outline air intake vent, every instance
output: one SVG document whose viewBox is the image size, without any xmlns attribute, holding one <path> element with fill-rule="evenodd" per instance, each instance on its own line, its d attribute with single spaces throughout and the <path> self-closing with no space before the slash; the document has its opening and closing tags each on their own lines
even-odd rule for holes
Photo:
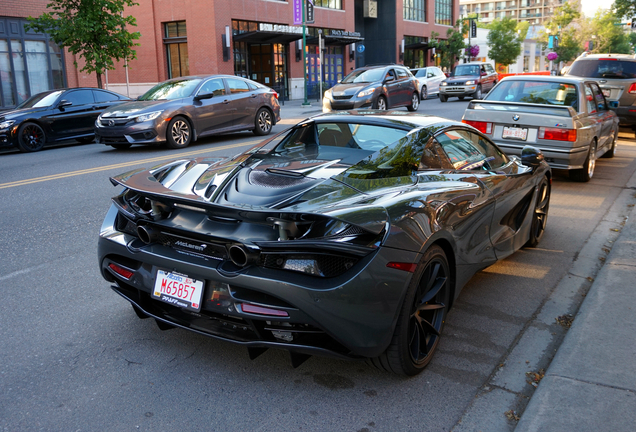
<svg viewBox="0 0 636 432">
<path fill-rule="evenodd" d="M 249 182 L 253 185 L 270 188 L 284 188 L 314 181 L 315 180 L 305 177 L 273 174 L 263 171 L 258 171 L 252 170 L 249 175 Z"/>
</svg>

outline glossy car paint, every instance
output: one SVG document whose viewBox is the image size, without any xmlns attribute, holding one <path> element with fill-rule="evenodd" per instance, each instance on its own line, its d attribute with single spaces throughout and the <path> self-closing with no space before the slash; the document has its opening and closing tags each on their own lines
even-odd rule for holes
<svg viewBox="0 0 636 432">
<path fill-rule="evenodd" d="M 180 160 L 149 171 L 139 169 L 111 179 L 113 184 L 124 186 L 125 192 L 115 198 L 102 226 L 98 246 L 99 265 L 105 279 L 114 283 L 113 289 L 136 307 L 141 316 L 151 316 L 162 322 L 255 348 L 276 347 L 304 354 L 317 354 L 348 358 L 376 357 L 388 348 L 412 273 L 387 267 L 388 262 L 417 263 L 433 243 L 443 248 L 450 262 L 453 300 L 475 272 L 514 252 L 528 240 L 536 187 L 551 171 L 543 161 L 537 168 L 528 168 L 512 157 L 498 173 L 457 171 L 450 165 L 430 169 L 425 163 L 403 166 L 394 161 L 390 175 L 374 179 L 358 178 L 356 173 L 385 156 L 385 151 L 319 147 L 317 155 L 303 145 L 295 152 L 276 154 L 266 150 L 302 128 L 311 128 L 324 123 L 344 123 L 384 125 L 407 131 L 403 149 L 427 148 L 435 144 L 432 138 L 450 130 L 465 130 L 480 135 L 471 127 L 437 117 L 396 112 L 351 112 L 314 117 L 232 159 L 205 158 Z M 206 282 L 205 300 L 201 313 L 187 312 L 150 298 L 157 269 L 169 269 Z M 319 277 L 266 266 L 261 259 L 278 254 L 324 254 L 356 259 L 353 265 L 335 277 Z M 316 223 L 343 223 L 354 228 L 362 240 L 355 244 L 343 237 L 282 238 L 296 226 L 310 220 Z M 156 241 L 145 244 L 133 232 L 136 226 L 179 234 L 195 247 L 218 248 L 219 258 L 209 258 L 192 250 L 176 249 Z M 272 337 L 267 328 L 285 331 L 284 325 L 300 326 L 316 333 L 285 342 Z M 264 317 L 242 311 L 240 303 L 250 303 L 287 312 L 288 318 Z M 228 248 L 239 245 L 252 254 L 249 265 L 239 267 L 230 262 Z M 228 303 L 221 307 L 210 287 L 226 284 L 229 288 Z M 515 230 L 502 220 L 516 208 L 527 208 Z M 112 262 L 133 272 L 129 280 L 108 268 Z M 147 203 L 146 198 L 154 201 L 143 216 L 130 203 Z M 281 187 L 261 186 L 251 178 L 286 183 Z"/>
<path fill-rule="evenodd" d="M 411 73 L 415 76 L 419 83 L 420 93 L 422 99 L 425 99 L 432 95 L 438 95 L 440 90 L 440 84 L 447 78 L 439 67 L 431 66 L 430 67 L 411 69 Z M 425 98 L 425 94 L 428 96 Z"/>
<path fill-rule="evenodd" d="M 209 135 L 244 130 L 254 130 L 257 113 L 262 108 L 269 110 L 272 118 L 272 126 L 280 120 L 280 106 L 275 92 L 271 89 L 246 79 L 229 75 L 211 75 L 177 78 L 170 81 L 189 79 L 197 79 L 201 81 L 188 96 L 170 100 L 141 100 L 133 101 L 104 112 L 94 126 L 97 142 L 109 145 L 130 144 L 156 145 L 166 142 L 166 131 L 169 120 L 179 116 L 187 120 L 192 128 L 192 141 Z M 223 94 L 207 98 L 202 90 L 208 82 L 215 79 L 222 79 L 224 83 Z M 231 93 L 227 79 L 239 80 L 250 84 L 250 90 L 239 94 Z M 135 117 L 157 111 L 162 111 L 157 119 L 140 122 L 134 122 Z"/>
<path fill-rule="evenodd" d="M 440 84 L 440 97 L 443 103 L 450 97 L 469 97 L 480 98 L 476 96 L 479 89 L 483 95 L 497 84 L 498 79 L 498 75 L 489 63 L 479 62 L 472 62 L 458 65 L 453 72 L 454 73 Z M 470 66 L 474 66 L 481 72 L 472 74 L 461 73 L 461 70 Z M 467 84 L 467 82 L 472 82 L 472 84 Z"/>
<path fill-rule="evenodd" d="M 596 143 L 596 159 L 612 149 L 618 134 L 618 119 L 615 113 L 608 109 L 591 112 L 586 101 L 585 87 L 587 84 L 596 85 L 593 81 L 572 77 L 525 76 L 505 77 L 498 85 L 513 81 L 528 81 L 540 83 L 563 83 L 576 86 L 578 90 L 578 108 L 562 106 L 500 101 L 492 91 L 481 101 L 471 101 L 464 114 L 463 120 L 491 122 L 493 131 L 490 137 L 496 144 L 508 154 L 520 155 L 524 146 L 531 145 L 540 149 L 551 167 L 561 169 L 582 169 L 592 143 Z M 538 138 L 538 127 L 557 127 L 567 129 L 576 129 L 577 139 L 573 142 L 566 141 L 546 140 Z M 528 138 L 524 141 L 502 138 L 503 126 L 514 126 L 528 128 Z M 514 116 L 519 117 L 515 121 Z"/>
<path fill-rule="evenodd" d="M 76 139 L 91 139 L 94 134 L 94 123 L 98 116 L 106 109 L 130 100 L 128 97 L 106 90 L 92 88 L 53 89 L 33 96 L 34 97 L 42 97 L 60 92 L 58 96 L 47 106 L 20 108 L 0 112 L 0 124 L 10 121 L 14 122 L 8 127 L 0 129 L 0 147 L 18 147 L 18 134 L 21 125 L 27 122 L 34 123 L 40 126 L 45 134 L 45 145 L 60 142 Z M 93 100 L 89 103 L 68 105 L 63 102 L 73 98 L 78 92 L 90 92 L 93 96 Z M 95 91 L 99 96 L 94 96 Z"/>
</svg>

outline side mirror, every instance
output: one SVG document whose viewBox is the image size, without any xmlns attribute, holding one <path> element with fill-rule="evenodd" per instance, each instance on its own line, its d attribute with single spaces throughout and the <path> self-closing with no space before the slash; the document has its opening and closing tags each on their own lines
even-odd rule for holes
<svg viewBox="0 0 636 432">
<path fill-rule="evenodd" d="M 544 159 L 543 153 L 538 149 L 534 147 L 530 146 L 526 146 L 522 149 L 521 158 L 521 163 L 526 166 L 530 167 L 534 169 L 538 167 Z"/>
<path fill-rule="evenodd" d="M 63 109 L 61 108 L 67 107 L 72 105 L 72 102 L 71 102 L 67 100 L 61 100 L 58 105 L 58 108 Z"/>
<path fill-rule="evenodd" d="M 485 76 L 488 74 L 484 71 L 481 71 L 480 74 L 480 76 Z"/>
<path fill-rule="evenodd" d="M 204 94 L 199 94 L 194 97 L 194 100 L 197 101 L 203 100 L 205 99 L 209 99 L 215 96 L 214 95 L 213 93 L 202 93 Z"/>
</svg>

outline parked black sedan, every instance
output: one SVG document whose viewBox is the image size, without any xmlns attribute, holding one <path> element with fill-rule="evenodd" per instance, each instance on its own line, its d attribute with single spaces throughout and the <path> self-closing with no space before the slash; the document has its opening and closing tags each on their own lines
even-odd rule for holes
<svg viewBox="0 0 636 432">
<path fill-rule="evenodd" d="M 44 145 L 70 140 L 77 140 L 83 143 L 93 142 L 94 136 L 94 123 L 100 113 L 105 109 L 131 99 L 110 91 L 92 88 L 72 88 L 51 90 L 37 94 L 24 101 L 14 109 L 8 111 L 0 112 L 0 147 L 16 147 L 23 152 L 32 152 L 41 150 Z"/>
<path fill-rule="evenodd" d="M 165 143 L 170 148 L 182 148 L 201 137 L 212 134 L 244 130 L 251 130 L 257 135 L 267 135 L 280 118 L 280 109 L 277 92 L 270 88 L 254 81 L 231 75 L 212 75 L 175 78 L 158 84 L 134 101 L 105 111 L 97 120 L 95 124 L 96 141 L 120 149 L 128 148 L 134 144 L 152 145 Z"/>
<path fill-rule="evenodd" d="M 447 312 L 472 274 L 526 245 L 537 246 L 545 230 L 550 196 L 551 172 L 540 152 L 528 147 L 521 158 L 507 156 L 488 138 L 471 126 L 437 117 L 394 111 L 368 110 L 329 114 L 311 118 L 234 158 L 182 159 L 148 170 L 139 169 L 110 179 L 124 190 L 114 198 L 101 229 L 97 253 L 102 274 L 116 292 L 131 303 L 139 318 L 153 317 L 161 329 L 179 327 L 246 346 L 253 359 L 269 347 L 290 350 L 294 366 L 314 354 L 367 360 L 383 370 L 414 376 L 428 364 L 438 344 Z"/>
</svg>

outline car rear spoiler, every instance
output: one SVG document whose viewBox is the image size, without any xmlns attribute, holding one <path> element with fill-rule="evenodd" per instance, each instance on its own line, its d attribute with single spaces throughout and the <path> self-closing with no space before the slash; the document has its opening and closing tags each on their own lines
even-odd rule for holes
<svg viewBox="0 0 636 432">
<path fill-rule="evenodd" d="M 493 107 L 487 107 L 496 110 L 496 106 L 503 107 L 509 107 L 516 110 L 529 109 L 529 112 L 561 116 L 566 117 L 574 117 L 578 114 L 576 110 L 569 106 L 550 105 L 531 103 L 499 101 L 476 100 L 472 100 L 466 109 L 479 109 L 480 106 L 485 106 L 490 105 Z"/>
<path fill-rule="evenodd" d="M 284 219 L 290 215 L 305 215 L 309 212 L 295 211 L 287 211 L 283 209 L 273 209 L 251 206 L 246 204 L 230 206 L 213 203 L 196 194 L 186 194 L 174 191 L 166 187 L 160 182 L 148 171 L 144 169 L 138 169 L 109 179 L 113 186 L 120 185 L 141 195 L 161 201 L 168 201 L 178 207 L 184 208 L 205 213 L 214 218 L 221 218 L 226 220 L 265 223 L 272 218 L 279 218 Z M 385 209 L 379 206 L 368 205 L 351 208 L 337 206 L 327 211 L 311 213 L 324 216 L 355 225 L 376 235 L 381 233 L 386 227 L 388 216 Z M 336 187 L 350 188 L 352 187 L 332 179 Z M 118 204 L 114 197 L 113 203 Z M 120 210 L 125 211 L 119 204 Z"/>
</svg>

